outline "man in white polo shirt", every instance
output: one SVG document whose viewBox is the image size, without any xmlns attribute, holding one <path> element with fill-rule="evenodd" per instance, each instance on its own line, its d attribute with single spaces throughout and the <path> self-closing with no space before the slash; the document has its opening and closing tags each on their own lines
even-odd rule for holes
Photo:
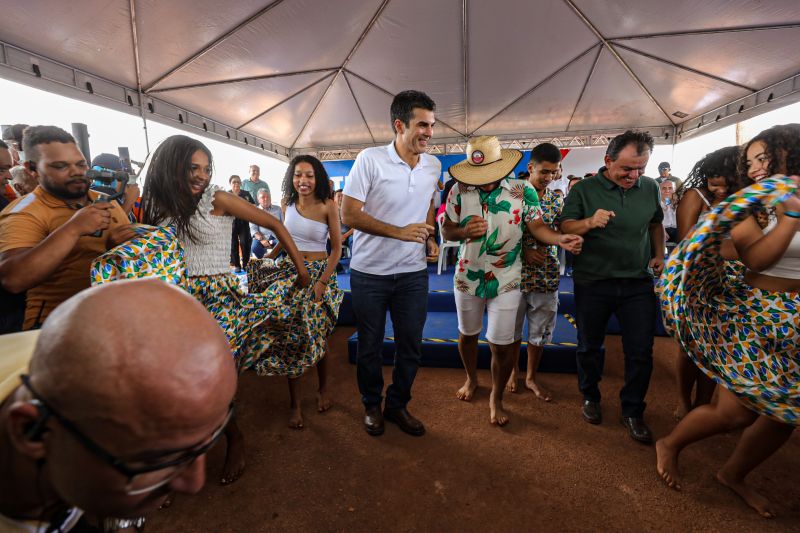
<svg viewBox="0 0 800 533">
<path fill-rule="evenodd" d="M 411 398 L 411 388 L 420 362 L 422 334 L 427 312 L 428 284 L 426 261 L 438 257 L 438 246 L 434 237 L 433 195 L 441 172 L 441 162 L 426 153 L 434 124 L 435 103 L 425 94 L 418 91 L 404 91 L 395 96 L 391 106 L 391 120 L 396 137 L 388 146 L 369 148 L 359 153 L 345 184 L 342 211 L 343 223 L 355 229 L 351 262 L 351 291 L 358 332 L 357 380 L 366 412 L 364 422 L 367 433 L 376 437 L 384 432 L 384 418 L 397 424 L 405 432 L 418 437 L 425 433 L 424 425 L 408 413 L 407 405 Z M 396 346 L 392 384 L 387 388 L 385 407 L 381 413 L 383 388 L 382 352 L 387 309 L 391 313 Z"/>
</svg>

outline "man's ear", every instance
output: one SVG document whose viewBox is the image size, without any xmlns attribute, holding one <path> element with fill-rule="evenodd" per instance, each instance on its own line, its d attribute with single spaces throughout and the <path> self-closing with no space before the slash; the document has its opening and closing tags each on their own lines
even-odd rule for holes
<svg viewBox="0 0 800 533">
<path fill-rule="evenodd" d="M 27 160 L 28 161 L 25 161 L 23 167 L 24 165 L 25 170 L 32 174 L 37 176 L 38 179 L 38 173 L 36 168 L 36 164 L 35 162 L 31 160 Z"/>
<path fill-rule="evenodd" d="M 15 449 L 23 455 L 35 460 L 43 459 L 46 454 L 43 436 L 50 430 L 45 426 L 50 415 L 40 407 L 30 402 L 21 401 L 13 403 L 9 409 L 7 421 L 7 428 L 10 440 Z"/>
<path fill-rule="evenodd" d="M 405 132 L 406 127 L 402 120 L 400 119 L 395 119 L 394 122 L 394 129 L 396 134 L 399 133 L 401 134 Z"/>
</svg>

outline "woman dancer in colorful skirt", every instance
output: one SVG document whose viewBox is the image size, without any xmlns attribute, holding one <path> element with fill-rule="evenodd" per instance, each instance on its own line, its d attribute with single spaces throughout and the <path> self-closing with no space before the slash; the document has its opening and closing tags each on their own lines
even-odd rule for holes
<svg viewBox="0 0 800 533">
<path fill-rule="evenodd" d="M 717 150 L 708 154 L 695 164 L 688 177 L 675 194 L 678 199 L 677 218 L 677 242 L 682 241 L 694 228 L 699 220 L 704 220 L 710 211 L 727 197 L 740 189 L 745 184 L 738 177 L 738 164 L 740 147 L 732 146 Z M 693 408 L 710 402 L 715 388 L 715 383 L 701 371 L 680 347 L 677 352 L 676 369 L 678 392 L 678 405 L 675 412 L 676 418 L 680 419 Z M 695 398 L 692 402 L 692 390 L 696 385 Z"/>
<path fill-rule="evenodd" d="M 186 289 L 206 306 L 225 332 L 240 371 L 247 369 L 267 348 L 265 340 L 272 330 L 280 328 L 286 311 L 275 304 L 275 298 L 264 295 L 248 295 L 240 287 L 238 278 L 229 271 L 230 241 L 234 217 L 256 223 L 273 231 L 298 267 L 295 282 L 299 288 L 307 286 L 310 278 L 295 244 L 283 225 L 268 213 L 210 183 L 213 157 L 207 147 L 198 141 L 183 135 L 176 135 L 165 140 L 154 153 L 146 178 L 142 198 L 143 223 L 155 226 L 171 226 L 183 246 L 187 272 Z M 223 485 L 236 481 L 243 471 L 245 462 L 243 438 L 233 418 L 226 429 L 228 447 L 222 479 Z"/>
<path fill-rule="evenodd" d="M 291 412 L 288 427 L 302 429 L 304 424 L 301 408 L 300 377 L 310 366 L 316 366 L 318 377 L 317 408 L 320 413 L 326 411 L 332 406 L 327 390 L 327 338 L 334 329 L 343 295 L 337 284 L 336 268 L 341 256 L 341 233 L 337 204 L 332 200 L 328 176 L 321 162 L 313 156 L 301 155 L 291 161 L 284 178 L 282 206 L 285 226 L 295 241 L 311 277 L 313 293 L 310 297 L 295 296 L 292 303 L 295 308 L 303 310 L 288 338 L 300 340 L 284 346 L 286 337 L 273 336 L 270 342 L 284 349 L 267 349 L 253 365 L 261 375 L 288 375 Z M 280 243 L 265 260 L 255 262 L 249 270 L 250 290 L 258 292 L 262 290 L 278 291 L 292 283 L 294 271 L 284 258 L 274 261 L 284 247 Z M 331 253 L 327 254 L 326 247 L 329 238 Z"/>
<path fill-rule="evenodd" d="M 797 179 L 780 175 L 800 173 L 800 125 L 775 126 L 759 134 L 744 147 L 742 162 L 749 178 L 756 182 L 719 205 L 671 257 L 660 285 L 661 301 L 667 326 L 701 370 L 720 385 L 717 404 L 700 406 L 687 414 L 670 434 L 656 443 L 657 471 L 668 486 L 679 490 L 678 456 L 687 445 L 716 434 L 739 428 L 746 428 L 731 456 L 717 473 L 717 479 L 732 490 L 764 517 L 774 517 L 775 510 L 770 501 L 745 482 L 746 476 L 784 444 L 800 421 L 800 312 L 800 234 L 800 202 Z M 720 242 L 729 233 L 742 261 L 747 268 L 743 283 L 730 283 L 719 255 Z M 763 230 L 752 214 L 766 206 L 770 224 Z"/>
</svg>

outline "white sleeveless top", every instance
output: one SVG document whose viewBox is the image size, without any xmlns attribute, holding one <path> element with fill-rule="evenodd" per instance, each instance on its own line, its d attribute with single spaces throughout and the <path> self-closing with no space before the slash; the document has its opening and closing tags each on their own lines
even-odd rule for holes
<svg viewBox="0 0 800 533">
<path fill-rule="evenodd" d="M 234 218 L 230 216 L 216 216 L 209 214 L 213 209 L 213 201 L 215 193 L 221 188 L 210 184 L 203 193 L 197 208 L 190 220 L 190 225 L 197 242 L 193 242 L 188 236 L 179 236 L 184 249 L 188 276 L 218 275 L 230 273 L 230 254 L 232 227 Z"/>
<path fill-rule="evenodd" d="M 329 229 L 327 224 L 304 217 L 297 210 L 295 204 L 286 205 L 286 211 L 284 224 L 294 240 L 299 251 L 304 252 L 327 252 L 326 246 L 329 233 Z"/>
<path fill-rule="evenodd" d="M 800 279 L 800 232 L 796 232 L 783 255 L 777 262 L 770 267 L 760 272 L 759 274 L 788 279 Z M 764 233 L 770 231 L 778 223 L 776 218 L 771 217 L 768 226 L 764 229 Z"/>
</svg>

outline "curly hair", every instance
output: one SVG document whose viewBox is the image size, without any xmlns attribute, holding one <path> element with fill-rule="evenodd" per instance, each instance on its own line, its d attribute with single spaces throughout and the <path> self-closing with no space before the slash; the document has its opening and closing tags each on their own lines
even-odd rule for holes
<svg viewBox="0 0 800 533">
<path fill-rule="evenodd" d="M 761 132 L 745 144 L 739 158 L 739 171 L 742 176 L 747 176 L 747 150 L 756 142 L 760 141 L 766 144 L 765 154 L 769 159 L 767 175 L 770 176 L 778 173 L 785 159 L 785 174 L 790 175 L 800 174 L 800 124 L 792 123 L 793 124 L 777 125 Z"/>
<path fill-rule="evenodd" d="M 309 155 L 298 155 L 291 160 L 285 174 L 282 187 L 283 198 L 287 206 L 296 203 L 299 197 L 298 192 L 294 189 L 293 179 L 296 165 L 304 162 L 310 164 L 313 168 L 315 179 L 315 187 L 314 194 L 316 198 L 324 201 L 331 198 L 331 191 L 328 174 L 320 160 L 313 156 Z"/>
<path fill-rule="evenodd" d="M 168 222 L 176 227 L 179 238 L 187 238 L 196 243 L 198 238 L 191 229 L 191 218 L 197 209 L 201 195 L 194 195 L 190 184 L 192 155 L 199 150 L 206 154 L 210 165 L 214 165 L 211 152 L 202 142 L 183 135 L 174 135 L 164 140 L 155 151 L 146 175 L 141 202 L 143 224 L 162 225 Z"/>
<path fill-rule="evenodd" d="M 685 180 L 676 192 L 678 202 L 689 189 L 695 188 L 708 190 L 708 180 L 720 176 L 724 177 L 730 195 L 748 184 L 746 179 L 742 177 L 738 170 L 738 164 L 740 149 L 737 145 L 719 149 L 706 155 L 696 163 Z"/>
</svg>

